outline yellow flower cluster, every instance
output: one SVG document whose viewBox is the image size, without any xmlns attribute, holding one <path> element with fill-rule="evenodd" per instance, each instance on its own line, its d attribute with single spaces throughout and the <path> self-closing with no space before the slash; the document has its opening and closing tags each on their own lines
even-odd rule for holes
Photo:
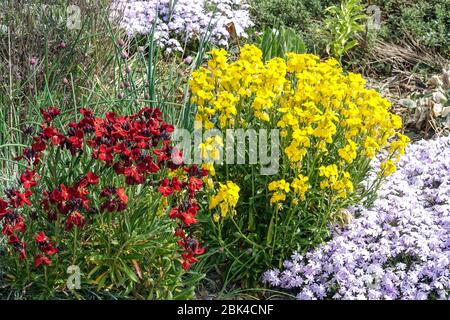
<svg viewBox="0 0 450 320">
<path fill-rule="evenodd" d="M 235 214 L 235 208 L 239 198 L 239 194 L 240 188 L 234 183 L 230 181 L 227 181 L 226 184 L 219 183 L 219 188 L 218 193 L 211 197 L 209 205 L 209 209 L 213 209 L 219 206 L 220 210 L 220 214 L 214 214 L 213 219 L 217 222 L 222 216 L 222 218 L 226 217 L 229 213 Z"/>
<path fill-rule="evenodd" d="M 208 62 L 208 68 L 200 68 L 194 72 L 190 84 L 193 95 L 192 102 L 197 104 L 197 113 L 196 120 L 202 122 L 205 129 L 210 129 L 216 126 L 211 120 L 216 118 L 219 128 L 233 127 L 235 123 L 235 118 L 243 114 L 242 108 L 251 108 L 252 112 L 244 112 L 248 114 L 252 114 L 259 120 L 264 122 L 270 120 L 269 111 L 284 91 L 286 72 L 286 65 L 284 60 L 280 58 L 273 59 L 266 64 L 262 63 L 262 53 L 256 46 L 246 45 L 240 51 L 240 59 L 231 63 L 227 62 L 227 52 L 222 49 L 213 50 L 208 53 L 213 57 Z M 250 98 L 254 97 L 252 102 L 243 106 L 242 102 Z M 241 114 L 237 115 L 238 110 Z"/>
<path fill-rule="evenodd" d="M 353 192 L 354 187 L 349 173 L 345 171 L 339 172 L 338 168 L 336 164 L 331 164 L 333 165 L 319 167 L 319 176 L 324 178 L 320 183 L 320 189 L 330 188 L 333 190 L 337 191 L 338 197 L 342 198 L 346 198 L 347 194 Z"/>
<path fill-rule="evenodd" d="M 215 136 L 208 137 L 204 142 L 200 144 L 201 156 L 202 160 L 207 163 L 212 163 L 212 162 L 220 160 L 220 153 L 224 145 L 222 139 L 219 135 L 215 135 Z"/>
<path fill-rule="evenodd" d="M 406 136 L 395 132 L 402 127 L 401 118 L 389 112 L 390 103 L 379 95 L 377 91 L 365 88 L 365 81 L 360 75 L 349 72 L 345 74 L 336 59 L 322 61 L 315 55 L 288 53 L 287 59 L 275 58 L 266 62 L 262 60 L 261 50 L 252 45 L 245 45 L 240 52 L 240 58 L 231 62 L 225 49 L 211 50 L 208 65 L 195 71 L 191 80 L 192 100 L 197 106 L 197 120 L 202 122 L 204 128 L 233 128 L 237 125 L 280 128 L 281 146 L 293 180 L 289 182 L 282 180 L 272 182 L 268 187 L 274 192 L 270 203 L 278 203 L 286 200 L 291 186 L 296 199 L 304 200 L 307 189 L 322 188 L 341 198 L 347 197 L 354 189 L 352 178 L 349 173 L 352 166 L 372 158 L 380 151 L 386 149 L 389 154 L 381 169 L 384 175 L 392 173 L 409 140 Z"/>
<path fill-rule="evenodd" d="M 392 160 L 388 160 L 380 164 L 380 166 L 381 172 L 380 170 L 379 175 L 388 176 L 392 174 L 396 171 L 396 167 L 394 162 Z"/>
<path fill-rule="evenodd" d="M 291 185 L 296 195 L 303 201 L 305 200 L 305 195 L 309 188 L 308 184 L 309 178 L 304 176 L 300 173 L 293 181 Z"/>
<path fill-rule="evenodd" d="M 274 192 L 272 196 L 270 201 L 272 204 L 284 201 L 286 198 L 286 194 L 289 193 L 290 189 L 290 184 L 283 179 L 276 181 L 272 181 L 268 186 L 269 191 L 270 191 Z"/>
</svg>

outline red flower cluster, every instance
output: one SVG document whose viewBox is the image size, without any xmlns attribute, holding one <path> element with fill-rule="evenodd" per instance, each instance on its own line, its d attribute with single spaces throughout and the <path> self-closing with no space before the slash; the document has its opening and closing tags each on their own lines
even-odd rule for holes
<svg viewBox="0 0 450 320">
<path fill-rule="evenodd" d="M 199 244 L 197 240 L 187 236 L 182 228 L 177 228 L 176 235 L 183 239 L 178 241 L 178 244 L 184 248 L 185 248 L 185 252 L 182 255 L 183 261 L 182 266 L 185 270 L 189 269 L 190 265 L 194 263 L 198 262 L 198 258 L 195 257 L 204 253 L 204 248 L 199 248 Z"/>
<path fill-rule="evenodd" d="M 87 224 L 91 214 L 95 212 L 119 212 L 125 210 L 129 201 L 125 186 L 94 187 L 102 182 L 94 172 L 88 172 L 70 183 L 65 178 L 64 183 L 52 181 L 53 189 L 48 190 L 40 188 L 37 192 L 40 169 L 48 164 L 40 161 L 43 153 L 47 148 L 52 155 L 56 149 L 61 153 L 67 150 L 74 158 L 88 153 L 97 165 L 89 167 L 98 169 L 98 174 L 107 169 L 124 178 L 126 185 L 142 185 L 156 187 L 163 197 L 175 196 L 179 206 L 170 209 L 169 217 L 179 221 L 175 236 L 180 237 L 179 245 L 184 248 L 183 259 L 183 268 L 187 268 L 198 259 L 194 256 L 203 253 L 203 249 L 199 249 L 197 241 L 186 235 L 184 229 L 198 222 L 195 217 L 199 208 L 196 202 L 196 193 L 203 188 L 202 178 L 208 175 L 207 171 L 194 166 L 187 167 L 180 161 L 182 154 L 171 146 L 170 134 L 173 130 L 173 126 L 164 122 L 159 109 L 145 108 L 135 114 L 128 116 L 119 116 L 112 112 L 106 114 L 104 118 L 96 118 L 90 110 L 81 109 L 82 120 L 69 123 L 67 132 L 63 133 L 52 125 L 53 121 L 60 113 L 59 109 L 52 107 L 47 110 L 41 110 L 43 122 L 30 147 L 25 148 L 18 160 L 23 159 L 27 161 L 30 168 L 25 170 L 20 176 L 20 186 L 22 190 L 10 189 L 5 192 L 6 200 L 0 197 L 0 220 L 3 224 L 2 234 L 8 236 L 8 243 L 18 251 L 21 259 L 26 259 L 26 242 L 20 239 L 26 230 L 24 206 L 40 205 L 50 222 L 62 221 L 67 232 L 71 231 L 74 227 L 81 228 Z M 35 237 L 38 251 L 34 258 L 35 266 L 52 264 L 50 257 L 59 251 L 42 230 Z M 170 179 L 164 178 L 160 181 L 156 181 L 157 173 L 164 169 L 185 171 L 186 181 L 174 177 Z M 93 199 L 101 203 L 96 204 Z"/>
<path fill-rule="evenodd" d="M 37 266 L 38 268 L 41 264 L 47 266 L 51 265 L 51 261 L 49 257 L 55 254 L 59 251 L 45 234 L 45 233 L 41 231 L 35 236 L 35 240 L 38 248 L 41 253 L 35 256 L 34 260 L 36 268 Z"/>
<path fill-rule="evenodd" d="M 107 187 L 101 190 L 100 196 L 108 199 L 100 206 L 101 212 L 106 210 L 110 212 L 117 211 L 122 211 L 125 209 L 128 202 L 128 197 L 125 192 L 124 188 Z"/>
</svg>

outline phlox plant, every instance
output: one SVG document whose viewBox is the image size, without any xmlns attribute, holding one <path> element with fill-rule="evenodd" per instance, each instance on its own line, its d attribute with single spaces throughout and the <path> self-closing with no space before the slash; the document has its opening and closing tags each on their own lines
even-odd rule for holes
<svg viewBox="0 0 450 320">
<path fill-rule="evenodd" d="M 203 166 L 211 172 L 210 218 L 207 235 L 211 246 L 207 251 L 221 253 L 208 260 L 225 267 L 227 281 L 236 277 L 254 285 L 259 281 L 265 266 L 281 266 L 283 260 L 294 250 L 301 252 L 329 238 L 329 225 L 333 222 L 344 222 L 351 218 L 342 209 L 361 200 L 371 198 L 383 179 L 395 171 L 395 164 L 403 153 L 409 139 L 397 131 L 402 125 L 400 117 L 389 112 L 390 103 L 373 90 L 366 89 L 361 75 L 351 73 L 345 74 L 335 59 L 323 61 L 311 54 L 288 53 L 286 59 L 275 58 L 263 63 L 261 50 L 252 45 L 244 45 L 238 58 L 231 62 L 225 49 L 217 49 L 210 52 L 211 57 L 206 66 L 195 71 L 191 80 L 192 100 L 197 106 L 196 120 L 202 123 L 203 128 L 223 130 L 231 128 L 279 130 L 279 171 L 271 175 L 260 175 L 261 164 L 239 165 L 208 161 Z M 370 159 L 383 150 L 385 155 L 376 178 L 368 187 L 361 183 L 371 170 Z M 202 149 L 211 154 L 206 159 L 217 159 L 216 149 L 224 143 L 213 137 L 204 142 Z M 245 156 L 250 157 L 250 151 L 247 147 Z"/>
<path fill-rule="evenodd" d="M 79 267 L 82 291 L 71 291 L 77 297 L 88 289 L 100 294 L 105 292 L 126 296 L 132 294 L 137 298 L 172 298 L 193 296 L 192 288 L 186 291 L 182 276 L 204 251 L 192 234 L 192 228 L 197 223 L 198 193 L 203 187 L 203 180 L 209 172 L 196 166 L 184 166 L 179 152 L 170 145 L 173 126 L 163 121 L 159 109 L 146 107 L 131 115 L 120 115 L 110 111 L 102 118 L 96 116 L 89 109 L 81 109 L 79 120 L 67 122 L 67 115 L 62 115 L 58 108 L 41 109 L 42 122 L 34 135 L 32 128 L 25 129 L 29 143 L 17 160 L 22 169 L 17 185 L 7 189 L 0 199 L 0 220 L 3 236 L 7 242 L 3 260 L 7 282 L 11 289 L 30 291 L 37 297 L 46 298 L 68 293 L 68 267 Z"/>
<path fill-rule="evenodd" d="M 450 296 L 450 236 L 449 231 L 450 213 L 450 137 L 441 137 L 436 139 L 417 141 L 409 145 L 398 166 L 398 170 L 388 178 L 379 191 L 379 195 L 372 208 L 353 206 L 348 209 L 357 217 L 350 224 L 344 227 L 336 225 L 333 229 L 331 240 L 303 254 L 295 253 L 283 263 L 282 271 L 277 268 L 267 271 L 262 279 L 272 286 L 286 289 L 297 294 L 297 299 L 392 300 L 424 300 L 435 299 L 448 300 Z M 375 158 L 372 165 L 377 166 L 379 162 Z M 369 176 L 368 182 L 375 177 Z"/>
<path fill-rule="evenodd" d="M 244 0 L 160 0 L 150 1 L 116 0 L 111 3 L 110 9 L 111 13 L 111 19 L 118 22 L 119 26 L 131 36 L 136 36 L 154 33 L 154 38 L 160 47 L 164 49 L 166 53 L 174 52 L 184 52 L 186 48 L 190 48 L 197 43 L 208 33 L 210 42 L 218 46 L 227 47 L 232 37 L 240 37 L 247 38 L 246 30 L 253 25 L 249 12 L 249 6 Z M 233 32 L 229 31 L 233 26 Z"/>
</svg>

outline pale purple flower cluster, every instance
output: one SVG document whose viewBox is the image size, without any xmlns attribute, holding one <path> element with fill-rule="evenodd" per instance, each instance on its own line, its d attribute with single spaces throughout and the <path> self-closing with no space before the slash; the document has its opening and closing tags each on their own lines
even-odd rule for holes
<svg viewBox="0 0 450 320">
<path fill-rule="evenodd" d="M 217 45 L 225 47 L 229 44 L 230 34 L 227 30 L 227 24 L 233 23 L 238 37 L 247 37 L 245 30 L 253 25 L 248 11 L 249 7 L 245 0 L 148 0 L 144 1 L 128 0 L 114 0 L 110 6 L 112 20 L 119 21 L 120 26 L 131 36 L 138 34 L 148 34 L 152 32 L 153 25 L 155 25 L 154 36 L 160 46 L 168 51 L 184 51 L 185 47 L 194 41 L 198 41 L 206 35 L 209 41 Z"/>
<path fill-rule="evenodd" d="M 290 260 L 284 262 L 283 270 L 273 269 L 266 272 L 263 278 L 264 282 L 276 287 L 289 289 L 298 294 L 297 299 L 450 299 L 450 137 L 443 137 L 435 140 L 421 141 L 410 144 L 398 166 L 397 172 L 390 176 L 379 191 L 377 200 L 372 208 L 366 209 L 361 206 L 350 208 L 356 218 L 345 228 L 333 227 L 331 240 L 308 252 L 304 256 L 294 253 Z"/>
</svg>

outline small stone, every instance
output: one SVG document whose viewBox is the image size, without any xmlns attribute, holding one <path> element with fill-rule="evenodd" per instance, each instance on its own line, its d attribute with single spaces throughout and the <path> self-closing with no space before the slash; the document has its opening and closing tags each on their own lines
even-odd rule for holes
<svg viewBox="0 0 450 320">
<path fill-rule="evenodd" d="M 439 103 L 435 103 L 433 106 L 433 112 L 435 116 L 441 116 L 443 109 L 443 105 Z"/>
<path fill-rule="evenodd" d="M 188 65 L 191 65 L 193 61 L 193 60 L 192 56 L 188 56 L 184 59 L 184 63 Z"/>
</svg>

